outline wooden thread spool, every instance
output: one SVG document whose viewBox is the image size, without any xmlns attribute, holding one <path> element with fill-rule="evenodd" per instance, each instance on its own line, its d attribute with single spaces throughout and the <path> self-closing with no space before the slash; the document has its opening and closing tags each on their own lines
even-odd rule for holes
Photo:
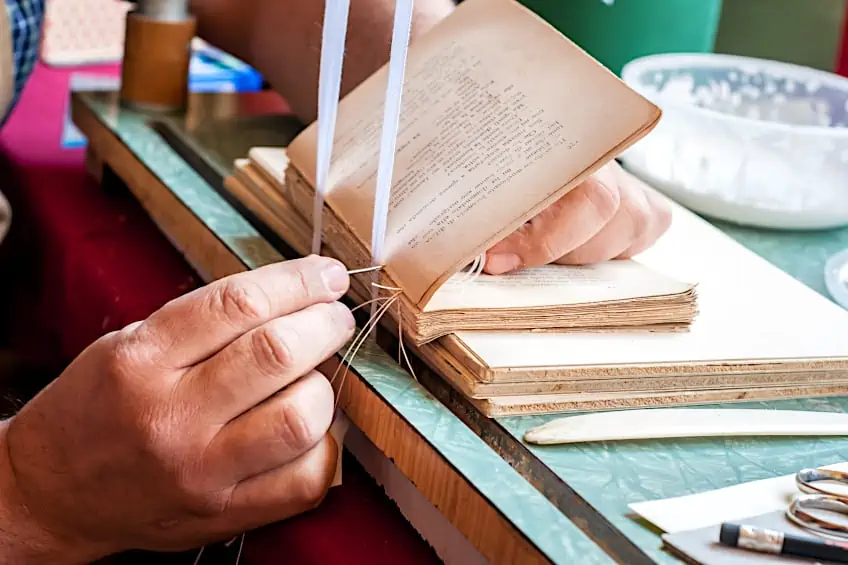
<svg viewBox="0 0 848 565">
<path fill-rule="evenodd" d="M 164 111 L 178 111 L 186 109 L 188 98 L 188 83 L 191 54 L 191 44 L 196 32 L 196 20 L 190 16 L 181 21 L 166 21 L 154 19 L 136 12 L 129 12 L 126 20 L 125 43 L 120 95 L 123 104 L 141 110 Z"/>
</svg>

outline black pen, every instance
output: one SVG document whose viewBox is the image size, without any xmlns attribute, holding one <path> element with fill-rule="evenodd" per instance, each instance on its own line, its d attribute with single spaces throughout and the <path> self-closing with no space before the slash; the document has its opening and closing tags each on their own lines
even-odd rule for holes
<svg viewBox="0 0 848 565">
<path fill-rule="evenodd" d="M 755 526 L 724 523 L 721 526 L 719 540 L 723 545 L 778 555 L 787 555 L 833 562 L 848 563 L 848 544 L 821 538 L 803 537 Z"/>
</svg>

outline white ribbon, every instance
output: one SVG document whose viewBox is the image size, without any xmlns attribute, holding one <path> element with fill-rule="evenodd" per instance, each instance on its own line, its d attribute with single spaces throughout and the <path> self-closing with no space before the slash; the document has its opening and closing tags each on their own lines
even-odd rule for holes
<svg viewBox="0 0 848 565">
<path fill-rule="evenodd" d="M 381 265 L 384 261 L 384 247 L 386 235 L 388 210 L 389 205 L 401 106 L 404 77 L 411 26 L 413 7 L 413 0 L 397 0 L 395 10 L 382 129 L 376 184 L 372 230 L 372 266 Z"/>
<path fill-rule="evenodd" d="M 318 128 L 315 196 L 313 206 L 313 230 L 312 253 L 320 255 L 323 229 L 323 209 L 325 200 L 337 118 L 349 7 L 349 0 L 327 0 L 325 6 L 320 62 L 318 94 L 318 115 L 317 124 Z"/>
<path fill-rule="evenodd" d="M 316 181 L 313 211 L 313 231 L 312 252 L 319 255 L 321 251 L 323 207 L 326 195 L 338 108 L 344 47 L 350 0 L 327 0 L 325 10 L 319 74 L 318 111 L 318 132 L 316 166 Z M 400 116 L 405 69 L 412 22 L 413 0 L 397 0 L 395 7 L 393 29 L 376 182 L 372 231 L 371 259 L 373 266 L 381 266 L 384 261 L 387 222 Z M 372 310 L 373 316 L 379 303 L 374 302 Z M 377 295 L 378 287 L 374 286 L 374 299 Z M 378 276 L 375 270 L 375 283 Z"/>
</svg>

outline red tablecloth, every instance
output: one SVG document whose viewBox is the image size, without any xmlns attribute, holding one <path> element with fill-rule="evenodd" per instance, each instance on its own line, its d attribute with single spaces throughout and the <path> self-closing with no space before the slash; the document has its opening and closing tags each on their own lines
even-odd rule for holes
<svg viewBox="0 0 848 565">
<path fill-rule="evenodd" d="M 101 334 L 144 317 L 170 299 L 195 287 L 199 280 L 128 193 L 106 194 L 84 172 L 82 150 L 61 150 L 60 143 L 70 72 L 38 67 L 18 107 L 0 135 L 0 187 L 13 206 L 13 227 L 8 239 L 0 248 L 0 263 L 7 275 L 0 278 L 6 324 L 16 348 L 42 361 L 66 362 Z M 351 458 L 347 456 L 343 486 L 333 489 L 319 510 L 248 535 L 242 562 L 257 565 L 285 563 L 325 565 L 426 564 L 438 562 L 427 545 L 422 541 L 380 489 Z"/>
</svg>

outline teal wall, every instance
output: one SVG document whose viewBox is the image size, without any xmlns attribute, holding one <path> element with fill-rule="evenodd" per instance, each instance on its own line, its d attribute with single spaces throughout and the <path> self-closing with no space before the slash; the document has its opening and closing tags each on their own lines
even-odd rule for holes
<svg viewBox="0 0 848 565">
<path fill-rule="evenodd" d="M 562 32 L 601 62 L 617 73 L 626 62 L 644 55 L 667 52 L 707 52 L 713 49 L 723 0 L 616 0 L 609 6 L 601 0 L 519 0 L 525 5 Z"/>
<path fill-rule="evenodd" d="M 601 0 L 519 0 L 617 73 L 628 60 L 647 54 L 666 52 L 697 52 L 712 51 L 779 60 L 829 70 L 834 69 L 841 41 L 843 17 L 846 11 L 846 0 L 615 0 L 610 7 Z"/>
</svg>

